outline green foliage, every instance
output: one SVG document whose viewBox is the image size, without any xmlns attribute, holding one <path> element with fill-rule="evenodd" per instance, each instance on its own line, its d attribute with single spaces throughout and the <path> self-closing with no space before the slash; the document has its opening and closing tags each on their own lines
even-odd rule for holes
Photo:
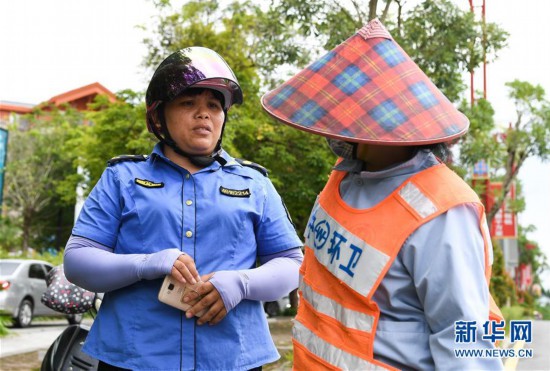
<svg viewBox="0 0 550 371">
<path fill-rule="evenodd" d="M 44 236 L 50 225 L 58 220 L 56 216 L 60 209 L 74 203 L 75 195 L 74 188 L 66 188 L 66 183 L 76 172 L 71 156 L 65 149 L 65 144 L 78 135 L 78 127 L 82 120 L 82 116 L 75 110 L 65 107 L 63 112 L 52 106 L 42 106 L 26 116 L 22 122 L 28 122 L 28 129 L 22 130 L 17 126 L 10 127 L 10 144 L 8 148 L 8 160 L 6 164 L 6 205 L 9 210 L 9 225 L 21 229 L 20 248 L 26 248 L 34 245 L 37 238 Z"/>
<path fill-rule="evenodd" d="M 515 288 L 515 284 L 513 280 L 506 271 L 502 249 L 497 241 L 493 240 L 493 256 L 492 275 L 490 281 L 490 292 L 496 303 L 501 308 L 506 305 L 517 304 L 517 298 Z"/>
<path fill-rule="evenodd" d="M 330 50 L 345 40 L 368 21 L 367 9 L 359 6 L 353 6 L 350 2 L 342 1 L 314 1 L 292 0 L 288 1 L 273 2 L 272 9 L 280 13 L 280 17 L 290 23 L 294 23 L 301 34 L 316 41 L 314 47 L 321 47 L 326 50 Z"/>
<path fill-rule="evenodd" d="M 450 0 L 426 0 L 411 8 L 404 8 L 400 3 L 394 2 L 398 7 L 397 12 L 389 13 L 384 22 L 395 39 L 419 66 L 446 95 L 452 101 L 457 101 L 465 86 L 462 77 L 464 73 L 474 69 L 482 64 L 484 56 L 489 60 L 495 58 L 498 51 L 505 47 L 508 34 L 494 23 L 487 23 L 484 28 L 482 23 L 475 20 L 471 12 L 462 10 Z M 354 1 L 328 0 L 309 1 L 303 0 L 275 1 L 272 6 L 286 22 L 295 24 L 295 28 L 308 40 L 311 49 L 318 54 L 322 49 L 330 50 L 352 35 L 369 20 L 369 10 L 367 4 Z M 371 12 L 385 18 L 386 11 L 381 15 L 376 8 Z M 405 14 L 400 14 L 405 9 Z"/>
<path fill-rule="evenodd" d="M 466 88 L 461 76 L 466 72 L 471 71 L 482 64 L 484 53 L 490 58 L 506 45 L 507 33 L 494 24 L 488 23 L 484 34 L 482 24 L 475 20 L 471 12 L 462 10 L 455 4 L 448 0 L 427 0 L 422 2 L 407 13 L 402 23 L 401 29 L 392 31 L 393 36 L 419 66 L 444 93 L 451 101 L 457 101 L 461 92 Z"/>
<path fill-rule="evenodd" d="M 50 263 L 55 266 L 63 264 L 63 262 L 64 250 L 62 249 L 52 254 L 51 252 L 45 252 L 40 254 L 35 257 L 37 259 L 46 261 Z"/>
<path fill-rule="evenodd" d="M 466 166 L 471 166 L 480 159 L 485 159 L 491 166 L 490 178 L 494 179 L 499 178 L 503 184 L 503 191 L 491 209 L 487 211 L 487 218 L 490 223 L 502 204 L 503 199 L 508 193 L 513 183 L 517 181 L 517 176 L 527 158 L 532 157 L 537 157 L 543 160 L 550 158 L 550 102 L 545 99 L 544 89 L 538 85 L 533 85 L 527 82 L 515 80 L 506 84 L 510 89 L 509 96 L 513 102 L 516 109 L 516 119 L 503 132 L 498 132 L 492 119 L 493 113 L 492 108 L 488 102 L 482 99 L 477 100 L 473 106 L 468 108 L 464 102 L 462 106 L 465 113 L 471 120 L 472 127 L 470 134 L 462 138 L 461 155 L 461 162 Z M 520 200 L 513 205 L 518 212 L 522 210 L 524 200 Z"/>
<path fill-rule="evenodd" d="M 91 111 L 87 113 L 86 117 L 91 123 L 84 128 L 81 136 L 69 144 L 70 152 L 75 154 L 78 164 L 87 171 L 86 191 L 91 190 L 103 172 L 109 159 L 115 156 L 125 154 L 149 154 L 156 140 L 147 130 L 145 118 L 145 108 L 142 95 L 126 90 L 118 94 L 119 100 L 113 103 L 109 102 L 106 97 L 98 96 L 90 107 Z"/>
<path fill-rule="evenodd" d="M 546 305 L 544 306 L 536 306 L 536 310 L 542 315 L 542 319 L 547 320 L 549 320 L 550 318 L 550 305 Z"/>
<path fill-rule="evenodd" d="M 289 307 L 291 308 L 285 308 L 282 314 L 283 316 L 294 317 L 295 317 L 297 313 L 297 309 L 295 308 Z"/>
<path fill-rule="evenodd" d="M 155 37 L 143 40 L 149 51 L 144 61 L 145 66 L 154 68 L 170 53 L 189 46 L 202 46 L 210 48 L 221 54 L 234 71 L 243 89 L 245 97 L 253 97 L 257 95 L 260 74 L 266 76 L 283 64 L 304 64 L 308 59 L 308 46 L 296 44 L 296 33 L 293 25 L 279 16 L 279 11 L 275 8 L 264 11 L 261 6 L 250 1 L 234 1 L 222 9 L 218 1 L 189 1 L 184 4 L 180 10 L 174 10 L 173 14 L 160 18 L 154 33 Z"/>
<path fill-rule="evenodd" d="M 14 218 L 10 218 L 6 216 L 0 216 L 0 250 L 13 251 L 21 247 L 21 222 Z"/>
<path fill-rule="evenodd" d="M 239 149 L 243 157 L 253 159 L 267 167 L 270 173 L 270 178 L 286 203 L 300 236 L 303 235 L 310 211 L 316 196 L 322 189 L 327 180 L 331 168 L 336 158 L 329 150 L 324 138 L 311 135 L 284 125 L 272 122 L 266 115 L 261 115 L 266 122 L 262 125 L 251 125 L 248 130 L 244 130 L 233 141 L 234 146 Z"/>
<path fill-rule="evenodd" d="M 517 305 L 513 305 L 515 306 L 504 306 L 500 308 L 505 320 L 507 325 L 509 324 L 509 321 L 514 320 L 520 320 L 524 318 L 525 318 L 525 311 L 523 306 Z"/>
<path fill-rule="evenodd" d="M 519 260 L 520 264 L 530 265 L 534 276 L 533 283 L 540 283 L 540 275 L 548 266 L 546 255 L 542 252 L 538 244 L 534 241 L 529 240 L 527 237 L 527 233 L 535 228 L 534 227 L 526 228 L 520 226 L 518 229 L 518 245 L 520 253 Z"/>
<path fill-rule="evenodd" d="M 0 259 L 34 259 L 46 261 L 50 263 L 55 266 L 63 263 L 63 256 L 64 250 L 48 252 L 43 252 L 43 253 L 32 250 L 19 251 L 15 254 L 3 248 L 0 248 Z"/>
<path fill-rule="evenodd" d="M 522 305 L 524 308 L 524 314 L 527 316 L 531 317 L 534 311 L 535 307 L 535 299 L 533 295 L 529 292 L 525 291 L 526 292 L 520 292 L 519 295 L 522 301 Z"/>
<path fill-rule="evenodd" d="M 495 112 L 490 102 L 480 97 L 472 106 L 464 101 L 461 104 L 461 111 L 467 116 L 470 121 L 469 133 L 460 139 L 460 162 L 464 167 L 471 168 L 480 160 L 484 160 L 491 164 L 492 169 L 501 167 L 504 156 L 504 150 L 494 138 L 495 123 L 493 117 Z"/>
<path fill-rule="evenodd" d="M 3 316 L 0 316 L 0 338 L 6 336 L 8 333 L 9 335 L 9 331 L 6 327 L 6 324 L 3 322 L 11 321 L 11 320 Z"/>
<path fill-rule="evenodd" d="M 545 99 L 545 90 L 539 85 L 533 85 L 524 81 L 515 80 L 506 84 L 510 89 L 509 96 L 515 104 L 517 117 L 515 122 L 506 133 L 506 139 L 505 143 L 508 150 L 509 156 L 515 163 L 522 164 L 522 160 L 530 156 L 536 156 L 544 160 L 550 158 L 550 102 Z"/>
</svg>

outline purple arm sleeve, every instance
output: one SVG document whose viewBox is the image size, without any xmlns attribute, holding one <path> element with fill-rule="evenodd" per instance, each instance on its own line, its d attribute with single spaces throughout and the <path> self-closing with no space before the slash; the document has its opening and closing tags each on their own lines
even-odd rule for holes
<svg viewBox="0 0 550 371">
<path fill-rule="evenodd" d="M 219 293 L 228 312 L 244 299 L 263 301 L 273 301 L 278 299 L 298 287 L 299 279 L 299 268 L 303 260 L 302 250 L 298 247 L 293 249 L 262 257 L 260 257 L 261 266 L 253 269 L 234 271 L 217 271 L 210 280 Z"/>
<path fill-rule="evenodd" d="M 69 239 L 66 246 L 64 256 L 64 268 L 67 279 L 78 286 L 94 292 L 109 292 L 130 285 L 142 279 L 154 279 L 163 277 L 171 271 L 173 264 L 182 253 L 179 249 L 167 249 L 151 254 L 115 254 L 112 249 L 89 239 L 73 235 Z"/>
</svg>

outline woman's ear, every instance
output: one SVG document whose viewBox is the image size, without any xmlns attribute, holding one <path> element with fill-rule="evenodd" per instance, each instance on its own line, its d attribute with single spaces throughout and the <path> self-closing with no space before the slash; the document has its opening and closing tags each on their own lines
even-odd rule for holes
<svg viewBox="0 0 550 371">
<path fill-rule="evenodd" d="M 152 120 L 156 130 L 159 132 L 160 132 L 162 127 L 158 114 L 158 110 L 156 110 L 152 112 L 151 117 Z"/>
</svg>

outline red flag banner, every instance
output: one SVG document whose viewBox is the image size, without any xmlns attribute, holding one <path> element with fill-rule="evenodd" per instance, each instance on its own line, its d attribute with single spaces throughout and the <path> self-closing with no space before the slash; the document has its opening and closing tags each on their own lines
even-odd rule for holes
<svg viewBox="0 0 550 371">
<path fill-rule="evenodd" d="M 510 201 L 515 199 L 515 186 L 513 183 L 508 194 L 492 221 L 490 228 L 491 237 L 504 239 L 505 238 L 517 238 L 517 221 L 516 214 L 510 208 Z M 500 182 L 489 183 L 489 188 L 487 200 L 487 210 L 490 210 L 494 203 L 496 198 L 501 197 L 502 193 L 502 183 Z"/>
<path fill-rule="evenodd" d="M 531 287 L 532 281 L 532 268 L 530 264 L 525 264 L 521 263 L 516 269 L 517 274 L 516 275 L 516 284 L 519 290 L 526 291 Z"/>
</svg>

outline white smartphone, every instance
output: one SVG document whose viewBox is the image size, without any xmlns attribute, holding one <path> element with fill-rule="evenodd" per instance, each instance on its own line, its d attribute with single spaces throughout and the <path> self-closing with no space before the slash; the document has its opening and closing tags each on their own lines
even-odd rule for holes
<svg viewBox="0 0 550 371">
<path fill-rule="evenodd" d="M 184 284 L 178 281 L 170 275 L 167 275 L 164 280 L 159 292 L 158 297 L 159 301 L 179 309 L 183 311 L 186 311 L 192 307 L 200 298 L 200 297 L 194 301 L 187 303 L 183 301 L 184 296 L 190 291 L 195 291 L 194 285 Z M 200 312 L 195 314 L 195 316 L 200 317 L 206 310 Z"/>
</svg>

